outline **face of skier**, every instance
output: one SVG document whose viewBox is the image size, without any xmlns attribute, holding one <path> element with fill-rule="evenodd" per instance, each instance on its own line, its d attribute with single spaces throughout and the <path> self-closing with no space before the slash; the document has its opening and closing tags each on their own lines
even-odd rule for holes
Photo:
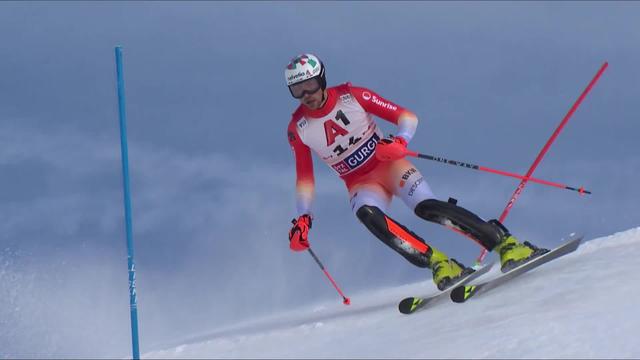
<svg viewBox="0 0 640 360">
<path fill-rule="evenodd" d="M 301 103 L 307 107 L 312 110 L 316 110 L 322 107 L 326 98 L 325 91 L 321 89 L 319 89 L 313 93 L 306 93 L 300 100 Z"/>
<path fill-rule="evenodd" d="M 293 97 L 299 99 L 301 103 L 312 110 L 319 109 L 323 105 L 326 95 L 321 86 L 319 77 L 315 77 L 289 86 L 289 89 Z"/>
</svg>

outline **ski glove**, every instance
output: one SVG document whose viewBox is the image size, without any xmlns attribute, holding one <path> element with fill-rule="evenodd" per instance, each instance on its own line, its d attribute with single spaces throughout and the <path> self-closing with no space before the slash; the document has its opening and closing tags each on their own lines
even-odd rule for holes
<svg viewBox="0 0 640 360">
<path fill-rule="evenodd" d="M 407 141 L 403 138 L 399 136 L 395 137 L 391 136 L 388 138 L 380 139 L 377 144 L 376 148 L 375 153 L 376 158 L 381 161 L 390 161 L 397 160 L 403 158 L 407 155 L 408 151 L 407 146 Z"/>
<path fill-rule="evenodd" d="M 297 252 L 307 250 L 309 247 L 308 236 L 308 232 L 312 225 L 312 220 L 311 215 L 305 214 L 296 219 L 292 219 L 293 226 L 289 233 L 290 249 Z"/>
</svg>

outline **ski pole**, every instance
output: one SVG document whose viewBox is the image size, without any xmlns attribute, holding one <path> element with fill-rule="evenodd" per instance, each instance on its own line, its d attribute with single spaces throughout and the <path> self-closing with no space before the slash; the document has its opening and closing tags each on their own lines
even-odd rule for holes
<svg viewBox="0 0 640 360">
<path fill-rule="evenodd" d="M 324 266 L 316 255 L 312 250 L 311 248 L 308 248 L 308 251 L 329 280 L 340 295 L 343 299 L 343 304 L 346 305 L 350 305 L 350 299 L 345 296 L 334 280 L 325 268 Z"/>
<path fill-rule="evenodd" d="M 488 172 L 509 177 L 517 178 L 525 181 L 529 181 L 564 189 L 578 192 L 581 195 L 592 193 L 582 187 L 577 188 L 558 183 L 517 174 L 494 169 L 482 166 L 444 158 L 415 152 L 409 151 L 407 155 L 429 160 L 435 161 L 465 168 Z"/>
<path fill-rule="evenodd" d="M 595 75 L 569 110 L 537 156 L 527 173 L 525 179 L 522 180 L 511 197 L 499 219 L 500 222 L 504 222 L 515 202 L 523 190 L 528 180 L 531 181 L 530 175 L 531 176 L 540 162 L 543 158 L 548 150 L 579 106 L 600 78 L 608 66 L 608 62 L 605 61 Z M 478 264 L 482 263 L 488 252 L 485 248 L 484 248 L 476 261 Z"/>
</svg>

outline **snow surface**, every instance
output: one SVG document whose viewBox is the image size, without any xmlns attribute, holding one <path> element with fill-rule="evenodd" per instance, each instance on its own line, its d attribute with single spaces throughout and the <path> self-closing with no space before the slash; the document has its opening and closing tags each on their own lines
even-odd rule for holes
<svg viewBox="0 0 640 360">
<path fill-rule="evenodd" d="M 635 271 L 640 257 L 640 227 L 606 237 L 587 241 L 575 252 L 532 271 L 505 285 L 462 304 L 457 304 L 446 300 L 423 312 L 407 316 L 397 312 L 397 302 L 405 296 L 428 294 L 437 291 L 432 283 L 428 281 L 370 292 L 351 295 L 352 305 L 343 306 L 339 297 L 334 302 L 305 307 L 221 329 L 183 342 L 180 346 L 143 354 L 142 358 L 640 358 L 640 310 L 638 306 L 640 296 L 640 272 Z M 495 267 L 481 279 L 497 276 L 499 269 Z"/>
</svg>

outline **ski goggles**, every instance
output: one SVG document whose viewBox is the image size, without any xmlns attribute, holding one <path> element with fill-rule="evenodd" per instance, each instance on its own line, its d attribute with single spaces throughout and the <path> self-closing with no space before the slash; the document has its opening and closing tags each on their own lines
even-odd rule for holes
<svg viewBox="0 0 640 360">
<path fill-rule="evenodd" d="M 312 94 L 318 91 L 321 87 L 320 81 L 318 77 L 313 78 L 309 79 L 302 82 L 291 85 L 289 87 L 291 94 L 294 98 L 298 99 L 302 98 L 306 94 Z"/>
</svg>

